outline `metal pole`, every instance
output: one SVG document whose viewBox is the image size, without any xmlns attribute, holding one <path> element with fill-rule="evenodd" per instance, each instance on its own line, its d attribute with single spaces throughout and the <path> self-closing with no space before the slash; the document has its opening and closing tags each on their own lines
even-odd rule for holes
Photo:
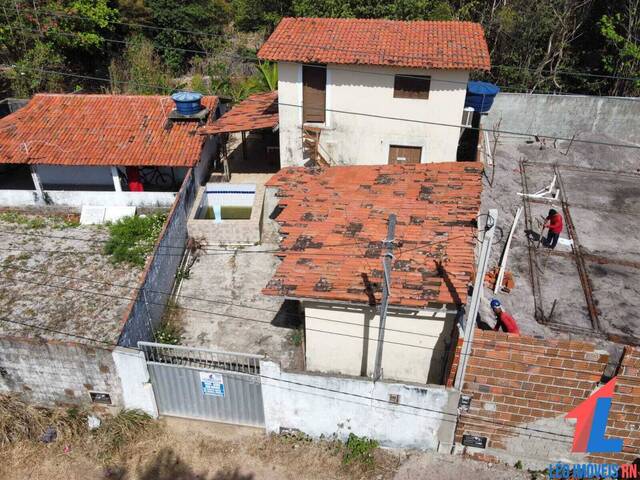
<svg viewBox="0 0 640 480">
<path fill-rule="evenodd" d="M 396 218 L 395 214 L 390 214 L 388 222 L 388 228 L 387 237 L 384 242 L 387 248 L 387 250 L 382 260 L 384 276 L 381 306 L 379 315 L 380 319 L 378 340 L 373 380 L 376 381 L 382 377 L 382 358 L 388 302 L 390 293 L 391 275 L 391 263 L 393 256 L 393 243 L 395 235 Z"/>
<path fill-rule="evenodd" d="M 468 314 L 464 324 L 464 338 L 460 361 L 454 385 L 456 389 L 460 390 L 462 386 L 474 335 L 476 319 L 479 310 L 480 302 L 483 292 L 483 285 L 490 254 L 490 249 L 494 236 L 498 214 L 496 209 L 491 209 L 488 214 L 486 222 L 484 226 L 484 235 L 482 238 L 482 244 L 478 261 L 478 266 L 474 283 L 472 296 L 469 302 Z"/>
<path fill-rule="evenodd" d="M 244 131 L 241 132 L 242 142 L 242 148 L 243 162 L 246 162 L 247 160 L 247 156 L 246 137 L 246 132 Z"/>
</svg>

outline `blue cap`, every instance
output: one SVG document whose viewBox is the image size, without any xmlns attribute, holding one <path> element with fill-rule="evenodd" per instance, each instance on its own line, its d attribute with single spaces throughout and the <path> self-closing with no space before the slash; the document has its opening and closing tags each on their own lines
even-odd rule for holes
<svg viewBox="0 0 640 480">
<path fill-rule="evenodd" d="M 203 97 L 202 93 L 182 91 L 175 93 L 170 97 L 175 101 L 180 102 L 193 102 L 200 101 Z"/>
<path fill-rule="evenodd" d="M 497 299 L 492 299 L 491 303 L 490 304 L 492 308 L 502 307 L 501 306 L 501 302 Z"/>
</svg>

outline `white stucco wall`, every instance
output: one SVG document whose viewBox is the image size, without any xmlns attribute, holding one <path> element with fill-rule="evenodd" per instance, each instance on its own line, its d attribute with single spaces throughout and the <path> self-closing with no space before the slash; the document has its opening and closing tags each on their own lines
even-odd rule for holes
<svg viewBox="0 0 640 480">
<path fill-rule="evenodd" d="M 354 65 L 327 65 L 326 119 L 321 136 L 321 146 L 335 164 L 387 164 L 389 145 L 422 146 L 422 163 L 455 161 L 460 132 L 459 128 L 380 118 L 389 117 L 457 125 L 461 124 L 469 72 L 457 70 L 432 70 Z M 278 86 L 279 98 L 279 122 L 281 166 L 302 165 L 302 65 L 280 61 Z M 394 74 L 431 75 L 429 99 L 406 99 L 394 97 Z M 367 115 L 354 115 L 329 110 L 363 113 Z"/>
<path fill-rule="evenodd" d="M 123 395 L 124 408 L 129 409 L 138 409 L 143 411 L 154 418 L 158 418 L 158 411 L 152 386 L 146 364 L 145 357 L 143 352 L 121 347 L 117 347 L 113 350 L 112 355 L 116 368 L 116 372 L 120 379 Z"/>
<path fill-rule="evenodd" d="M 351 307 L 305 301 L 303 305 L 305 314 L 305 339 L 306 369 L 311 371 L 358 376 L 371 376 L 374 368 L 378 335 L 379 317 L 373 308 L 355 306 Z M 455 315 L 454 311 L 444 308 L 431 311 L 413 312 L 390 311 L 387 317 L 382 365 L 384 379 L 423 383 L 440 383 L 446 358 L 445 351 L 451 336 Z"/>
<path fill-rule="evenodd" d="M 443 444 L 452 446 L 458 396 L 457 392 L 437 386 L 424 387 L 372 381 L 365 379 L 283 372 L 277 364 L 269 361 L 260 361 L 262 389 L 266 431 L 278 433 L 283 429 L 296 429 L 316 438 L 335 435 L 344 441 L 350 433 L 378 440 L 382 446 L 400 448 L 414 448 L 435 450 Z M 389 403 L 391 394 L 399 395 L 398 404 Z"/>
<path fill-rule="evenodd" d="M 9 207 L 19 207 L 49 204 L 58 206 L 75 207 L 79 208 L 85 205 L 112 206 L 162 207 L 170 207 L 175 200 L 176 192 L 134 192 L 88 191 L 67 191 L 63 190 L 51 191 L 45 191 L 46 201 L 34 190 L 0 190 L 0 206 Z"/>
<path fill-rule="evenodd" d="M 210 171 L 212 167 L 213 160 L 218 149 L 219 139 L 217 135 L 211 135 L 207 137 L 200 154 L 200 160 L 193 170 L 196 185 L 203 185 L 209 178 Z"/>
</svg>

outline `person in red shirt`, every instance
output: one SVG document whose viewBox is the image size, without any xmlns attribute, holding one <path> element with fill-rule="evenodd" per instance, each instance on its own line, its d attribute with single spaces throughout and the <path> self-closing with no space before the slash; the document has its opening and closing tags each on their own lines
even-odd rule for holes
<svg viewBox="0 0 640 480">
<path fill-rule="evenodd" d="M 563 228 L 563 220 L 561 215 L 554 209 L 550 209 L 544 226 L 549 229 L 548 230 L 547 238 L 544 245 L 553 250 L 556 246 Z"/>
<path fill-rule="evenodd" d="M 144 187 L 141 178 L 138 167 L 126 166 L 126 174 L 128 182 L 129 191 L 134 192 L 140 192 L 144 191 Z"/>
<path fill-rule="evenodd" d="M 496 324 L 493 331 L 499 331 L 501 328 L 504 332 L 516 335 L 520 335 L 519 327 L 513 317 L 503 310 L 500 301 L 494 298 L 491 302 L 491 306 L 496 316 Z"/>
</svg>

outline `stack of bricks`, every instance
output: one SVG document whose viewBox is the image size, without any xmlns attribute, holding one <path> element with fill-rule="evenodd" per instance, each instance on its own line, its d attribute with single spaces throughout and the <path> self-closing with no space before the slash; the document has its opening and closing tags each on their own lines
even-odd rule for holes
<svg viewBox="0 0 640 480">
<path fill-rule="evenodd" d="M 538 442 L 537 451 L 530 453 L 539 459 L 546 457 L 551 461 L 570 451 L 573 440 L 573 429 L 563 417 L 592 394 L 598 386 L 608 361 L 608 355 L 589 342 L 539 339 L 525 336 L 514 336 L 497 332 L 477 330 L 464 378 L 462 394 L 472 396 L 470 411 L 461 413 L 456 432 L 456 443 L 461 443 L 463 434 L 478 435 L 488 438 L 487 449 L 482 452 L 474 449 L 476 456 L 490 460 L 507 457 L 513 452 L 514 439 L 519 438 L 522 445 L 532 445 L 531 438 L 543 435 L 531 432 L 554 430 L 556 424 L 563 434 L 549 435 L 559 441 Z M 639 456 L 640 438 L 640 377 L 640 350 L 627 347 L 619 375 L 607 435 L 623 437 L 625 446 L 623 453 L 609 456 L 609 460 L 630 461 Z M 463 342 L 460 338 L 447 381 L 448 387 L 454 382 Z"/>
</svg>

